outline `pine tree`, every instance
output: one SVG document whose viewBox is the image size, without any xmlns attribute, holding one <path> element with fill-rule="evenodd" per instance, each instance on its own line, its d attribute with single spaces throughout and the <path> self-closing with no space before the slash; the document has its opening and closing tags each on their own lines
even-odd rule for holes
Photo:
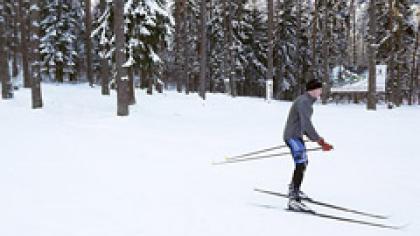
<svg viewBox="0 0 420 236">
<path fill-rule="evenodd" d="M 407 0 L 395 1 L 397 0 L 378 0 L 374 2 L 375 6 L 377 23 L 377 32 L 374 36 L 374 43 L 377 48 L 377 58 L 376 63 L 387 64 L 388 68 L 387 81 L 387 95 L 391 95 L 388 99 L 394 104 L 398 106 L 402 103 L 403 91 L 408 89 L 408 82 L 411 74 L 410 67 L 410 56 L 414 42 L 415 37 L 414 30 L 412 23 L 413 19 L 413 13 L 410 7 L 411 1 Z"/>
<path fill-rule="evenodd" d="M 258 84 L 266 79 L 267 63 L 267 23 L 264 19 L 263 13 L 258 6 L 252 6 L 252 9 L 247 10 L 244 19 L 243 32 L 244 36 L 243 38 L 244 52 L 246 59 L 244 88 L 243 95 L 248 95 L 254 96 L 258 95 Z"/>
<path fill-rule="evenodd" d="M 284 98 L 293 99 L 294 87 L 298 84 L 297 72 L 298 74 L 297 63 L 298 52 L 297 43 L 297 30 L 298 32 L 297 23 L 298 19 L 296 14 L 295 1 L 291 0 L 278 0 L 276 12 L 278 12 L 276 22 L 277 24 L 275 34 L 275 56 L 276 74 L 275 88 L 277 98 L 286 99 Z"/>
<path fill-rule="evenodd" d="M 42 35 L 41 42 L 41 53 L 43 60 L 41 70 L 48 73 L 55 72 L 55 81 L 59 82 L 63 82 L 66 74 L 70 80 L 75 80 L 76 70 L 76 64 L 78 60 L 78 55 L 76 47 L 76 42 L 78 38 L 76 31 L 79 27 L 79 21 L 77 13 L 77 9 L 74 8 L 71 0 L 48 0 L 43 12 L 41 24 Z"/>
<path fill-rule="evenodd" d="M 101 0 L 94 10 L 93 19 L 93 28 L 96 29 L 92 32 L 91 37 L 93 37 L 93 47 L 99 52 L 94 58 L 95 62 L 97 68 L 98 66 L 100 71 L 101 91 L 101 95 L 109 95 L 110 93 L 109 89 L 111 72 L 111 66 L 112 59 L 111 50 L 113 42 L 113 32 L 111 22 L 111 12 L 112 4 L 106 0 Z"/>
<path fill-rule="evenodd" d="M 200 21 L 199 23 L 200 12 L 199 6 L 196 0 L 187 0 L 184 8 L 183 17 L 183 21 L 181 24 L 182 31 L 181 29 L 183 39 L 181 40 L 180 45 L 182 49 L 182 54 L 180 54 L 184 57 L 183 64 L 183 77 L 184 75 L 186 93 L 187 95 L 191 91 L 197 91 L 198 87 L 198 81 L 200 66 L 198 54 L 199 50 L 199 41 L 200 37 L 199 33 Z"/>
<path fill-rule="evenodd" d="M 76 1 L 72 0 L 71 3 L 73 11 L 72 14 L 79 26 L 75 28 L 74 34 L 78 40 L 75 40 L 74 45 L 74 51 L 76 55 L 75 60 L 74 72 L 70 74 L 70 81 L 76 81 L 83 77 L 82 76 L 83 74 L 87 75 L 82 79 L 86 79 L 89 84 L 93 83 L 93 78 L 88 77 L 88 66 L 86 61 L 87 53 L 87 43 L 85 39 L 86 35 L 86 31 L 85 10 L 85 4 L 87 0 L 80 1 Z"/>
<path fill-rule="evenodd" d="M 161 78 L 162 68 L 162 60 L 159 54 L 163 49 L 167 47 L 167 40 L 171 33 L 172 24 L 171 23 L 171 18 L 166 10 L 166 1 L 162 0 L 147 1 L 145 0 L 137 0 L 137 2 L 133 0 L 131 7 L 126 3 L 125 15 L 127 15 L 127 22 L 131 22 L 132 24 L 129 23 L 127 28 L 128 38 L 128 60 L 126 64 L 127 67 L 137 62 L 144 71 L 145 78 L 141 79 L 148 81 L 148 93 L 151 94 L 151 87 L 160 76 Z"/>
<path fill-rule="evenodd" d="M 159 54 L 167 45 L 168 38 L 171 33 L 171 29 L 172 25 L 170 16 L 166 10 L 166 1 L 160 0 L 151 1 L 147 0 L 130 0 L 125 3 L 124 8 L 124 24 L 126 60 L 124 64 L 125 68 L 132 70 L 135 65 L 141 68 L 141 80 L 147 83 L 149 95 L 151 92 L 151 86 L 157 78 L 161 76 L 162 68 L 162 60 Z M 115 40 L 114 33 L 108 29 L 112 29 L 114 12 L 111 1 L 103 2 L 104 9 L 99 17 L 95 21 L 96 28 L 92 33 L 97 45 L 101 48 L 101 57 L 106 59 L 110 62 L 114 62 Z"/>
<path fill-rule="evenodd" d="M 310 80 L 310 69 L 312 61 L 311 58 L 312 53 L 312 49 L 309 41 L 311 32 L 310 30 L 310 6 L 308 2 L 303 0 L 298 0 L 297 11 L 297 35 L 296 33 L 297 41 L 297 65 L 298 73 L 297 71 L 298 79 L 297 88 L 294 96 L 298 96 L 305 91 L 305 87 L 306 82 Z"/>
<path fill-rule="evenodd" d="M 211 90 L 216 90 L 230 93 L 232 96 L 241 95 L 258 95 L 262 96 L 258 88 L 263 86 L 261 83 L 266 80 L 267 66 L 267 23 L 260 8 L 253 5 L 248 5 L 243 1 L 225 1 L 219 0 L 212 2 L 212 8 L 208 31 L 209 33 L 210 51 L 209 56 L 210 78 Z M 226 88 L 226 81 L 229 81 Z"/>
<path fill-rule="evenodd" d="M 330 80 L 330 73 L 332 68 L 339 65 L 344 65 L 348 63 L 347 57 L 349 57 L 347 48 L 350 29 L 350 8 L 349 1 L 341 0 L 316 0 L 314 7 L 314 16 L 311 21 L 312 27 L 312 44 L 311 51 L 312 55 L 311 70 L 313 77 L 323 82 L 323 91 L 322 100 L 323 104 L 327 103 L 332 83 Z"/>
<path fill-rule="evenodd" d="M 245 71 L 249 63 L 246 57 L 245 52 L 247 45 L 244 44 L 245 39 L 243 33 L 249 30 L 249 26 L 245 22 L 246 16 L 250 14 L 248 9 L 245 8 L 246 0 L 231 1 L 231 8 L 232 12 L 230 17 L 231 19 L 230 23 L 231 35 L 231 47 L 230 54 L 231 61 L 230 68 L 231 74 L 233 81 L 232 85 L 233 96 L 236 96 L 238 93 L 238 82 L 243 83 L 245 76 Z"/>
<path fill-rule="evenodd" d="M 209 58 L 210 82 L 212 91 L 216 90 L 224 92 L 224 55 L 224 48 L 223 41 L 224 35 L 223 6 L 220 0 L 216 0 L 212 2 L 211 15 L 208 26 L 209 41 L 210 47 Z"/>
<path fill-rule="evenodd" d="M 415 31 L 413 23 L 413 13 L 411 7 L 411 0 L 400 0 L 395 2 L 396 18 L 396 25 L 398 28 L 395 37 L 397 46 L 396 51 L 397 81 L 395 90 L 396 92 L 396 100 L 395 102 L 397 106 L 401 105 L 403 100 L 403 93 L 409 90 L 409 85 L 411 70 L 410 66 L 411 58 L 410 56 L 413 49 L 415 38 Z"/>
<path fill-rule="evenodd" d="M 346 61 L 348 57 L 349 51 L 347 50 L 348 46 L 348 37 L 350 26 L 350 7 L 347 0 L 335 0 L 332 5 L 332 10 L 331 14 L 332 20 L 331 25 L 332 23 L 331 30 L 332 28 L 331 36 L 331 40 L 332 44 L 330 52 L 331 57 L 334 65 L 348 65 L 348 60 Z"/>
</svg>

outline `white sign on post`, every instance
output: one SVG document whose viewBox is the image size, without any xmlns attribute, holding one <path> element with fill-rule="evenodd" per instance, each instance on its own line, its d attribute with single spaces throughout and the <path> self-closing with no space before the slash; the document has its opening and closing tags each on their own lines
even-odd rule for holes
<svg viewBox="0 0 420 236">
<path fill-rule="evenodd" d="M 266 100 L 268 101 L 272 100 L 273 96 L 273 80 L 266 80 Z"/>
<path fill-rule="evenodd" d="M 385 92 L 386 84 L 387 66 L 388 65 L 376 65 L 376 91 L 383 92 Z"/>
</svg>

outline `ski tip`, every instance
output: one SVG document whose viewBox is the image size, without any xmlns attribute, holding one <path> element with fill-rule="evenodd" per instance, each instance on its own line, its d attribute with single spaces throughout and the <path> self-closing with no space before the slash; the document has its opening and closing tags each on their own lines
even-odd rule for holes
<svg viewBox="0 0 420 236">
<path fill-rule="evenodd" d="M 212 162 L 212 165 L 223 165 L 232 163 L 236 163 L 234 162 L 232 162 L 227 160 L 227 161 Z"/>
<path fill-rule="evenodd" d="M 272 192 L 263 189 L 257 188 L 252 189 L 257 192 L 264 193 L 270 193 Z"/>
<path fill-rule="evenodd" d="M 394 230 L 403 230 L 409 225 L 395 225 L 389 226 L 391 225 L 385 225 L 383 228 Z"/>
<path fill-rule="evenodd" d="M 392 229 L 399 230 L 403 230 L 407 228 L 410 224 L 409 223 L 405 224 L 396 226 L 392 226 Z"/>
<path fill-rule="evenodd" d="M 220 161 L 218 162 L 212 162 L 212 165 L 220 165 L 227 164 L 230 162 L 226 161 Z"/>
</svg>

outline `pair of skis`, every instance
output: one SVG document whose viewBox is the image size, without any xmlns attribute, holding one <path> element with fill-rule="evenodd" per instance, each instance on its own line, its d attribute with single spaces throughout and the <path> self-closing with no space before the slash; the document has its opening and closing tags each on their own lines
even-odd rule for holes
<svg viewBox="0 0 420 236">
<path fill-rule="evenodd" d="M 322 213 L 312 210 L 308 211 L 291 211 L 294 212 L 303 213 L 323 218 L 331 219 L 339 221 L 360 224 L 365 225 L 382 228 L 398 230 L 404 228 L 404 226 L 400 226 L 390 225 L 361 220 L 326 214 Z M 310 198 L 301 200 L 303 201 L 321 206 L 330 208 L 359 215 L 370 217 L 383 220 L 388 218 L 387 216 L 360 211 L 331 204 L 315 200 Z M 258 192 L 276 196 L 285 198 L 289 198 L 287 194 L 265 190 L 259 189 L 253 189 Z"/>
<path fill-rule="evenodd" d="M 291 152 L 285 152 L 270 154 L 263 154 L 271 151 L 280 150 L 287 147 L 287 145 L 281 145 L 272 147 L 231 157 L 226 157 L 224 161 L 212 163 L 215 165 L 220 165 L 258 160 L 289 155 Z M 294 212 L 305 213 L 310 215 L 339 221 L 352 223 L 371 226 L 376 227 L 388 229 L 392 229 L 396 230 L 404 228 L 406 226 L 397 226 L 378 223 L 356 219 L 349 218 L 321 213 L 313 210 L 308 211 L 291 211 Z M 387 216 L 380 215 L 351 209 L 332 204 L 327 203 L 311 199 L 302 199 L 303 201 L 325 207 L 346 212 L 369 217 L 382 220 L 388 219 Z M 280 197 L 289 198 L 287 194 L 259 189 L 254 189 L 255 191 Z M 312 151 L 318 151 L 323 149 L 320 147 L 316 148 L 305 149 L 307 152 Z"/>
</svg>

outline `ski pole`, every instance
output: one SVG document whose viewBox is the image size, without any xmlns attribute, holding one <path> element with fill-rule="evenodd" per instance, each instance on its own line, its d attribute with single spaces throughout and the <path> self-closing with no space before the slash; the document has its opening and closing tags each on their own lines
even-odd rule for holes
<svg viewBox="0 0 420 236">
<path fill-rule="evenodd" d="M 239 155 L 231 157 L 225 157 L 226 160 L 234 160 L 239 159 L 253 155 L 262 153 L 270 151 L 287 147 L 287 145 L 279 145 L 277 146 L 276 146 L 260 150 L 252 152 Z M 307 140 L 304 141 L 307 142 Z"/>
<path fill-rule="evenodd" d="M 227 157 L 224 159 L 229 160 L 238 159 L 261 153 L 270 151 L 287 147 L 287 145 L 278 145 L 280 146 L 276 146 L 260 150 L 243 154 L 231 157 Z"/>
<path fill-rule="evenodd" d="M 231 159 L 225 161 L 213 163 L 215 165 L 220 165 L 234 163 L 243 162 L 248 161 L 265 159 L 270 158 L 283 156 L 288 155 L 291 153 L 289 152 L 284 152 L 282 153 L 275 154 L 260 156 L 250 157 L 246 158 L 234 159 L 231 160 Z M 322 150 L 322 147 L 316 147 L 318 148 L 306 149 L 307 152 Z"/>
</svg>

